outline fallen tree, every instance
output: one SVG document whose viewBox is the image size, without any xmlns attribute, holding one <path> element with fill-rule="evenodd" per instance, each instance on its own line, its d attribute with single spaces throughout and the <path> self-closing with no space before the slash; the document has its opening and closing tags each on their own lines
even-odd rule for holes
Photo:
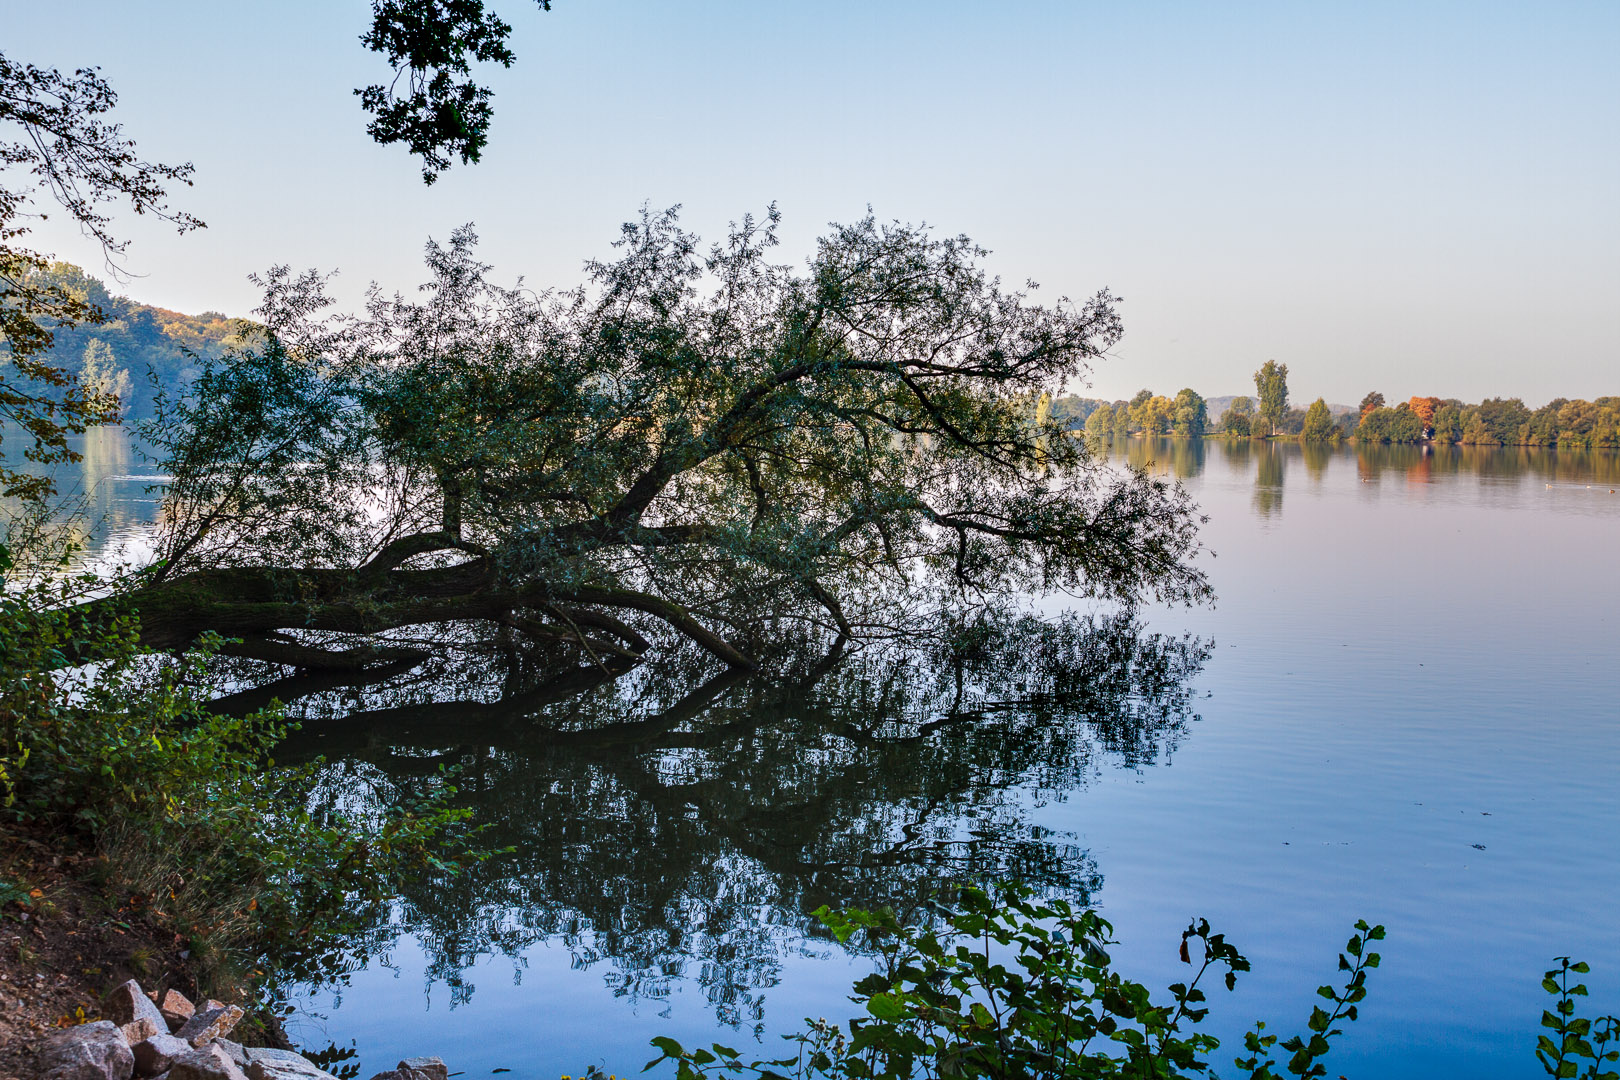
<svg viewBox="0 0 1620 1080">
<path fill-rule="evenodd" d="M 210 630 L 233 640 L 225 652 L 306 671 L 365 672 L 453 644 L 458 626 L 480 624 L 597 666 L 631 666 L 661 634 L 683 635 L 734 668 L 761 665 L 776 638 L 812 632 L 832 641 L 903 636 L 1035 589 L 1115 599 L 1197 601 L 1209 592 L 1195 557 L 1197 513 L 1180 488 L 1138 472 L 1112 470 L 1044 414 L 1043 402 L 1084 377 L 1122 332 L 1112 296 L 1041 306 L 989 276 L 974 243 L 868 219 L 831 229 L 801 272 L 773 262 L 775 210 L 705 251 L 669 211 L 625 225 L 613 260 L 588 264 L 586 286 L 543 294 L 492 284 L 469 228 L 427 249 L 431 279 L 418 299 L 372 293 L 363 314 L 335 317 L 321 277 L 278 268 L 264 278 L 263 334 L 207 370 L 184 401 L 167 401 L 144 431 L 167 473 L 158 558 L 107 604 L 133 605 L 146 645 L 179 650 Z"/>
</svg>

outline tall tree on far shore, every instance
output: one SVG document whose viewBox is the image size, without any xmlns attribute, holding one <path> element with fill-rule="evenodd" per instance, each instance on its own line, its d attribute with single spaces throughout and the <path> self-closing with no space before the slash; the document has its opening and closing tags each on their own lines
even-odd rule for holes
<svg viewBox="0 0 1620 1080">
<path fill-rule="evenodd" d="M 1368 414 L 1374 410 L 1382 407 L 1387 403 L 1382 393 L 1374 391 L 1364 396 L 1359 407 L 1359 419 L 1365 419 Z"/>
<path fill-rule="evenodd" d="M 1113 405 L 1104 403 L 1090 413 L 1085 422 L 1084 428 L 1087 434 L 1095 437 L 1104 438 L 1110 437 L 1115 423 L 1115 415 Z"/>
<path fill-rule="evenodd" d="M 1269 359 L 1254 375 L 1254 379 L 1259 399 L 1258 417 L 1269 426 L 1271 434 L 1275 435 L 1277 426 L 1288 412 L 1288 393 L 1286 381 L 1288 370 L 1287 364 L 1280 365 Z"/>
</svg>

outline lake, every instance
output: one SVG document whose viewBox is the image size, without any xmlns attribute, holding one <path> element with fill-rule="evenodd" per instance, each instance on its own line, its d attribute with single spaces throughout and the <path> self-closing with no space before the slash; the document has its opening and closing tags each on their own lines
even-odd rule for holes
<svg viewBox="0 0 1620 1080">
<path fill-rule="evenodd" d="M 1298 1032 L 1358 916 L 1389 927 L 1365 1007 L 1328 1060 L 1329 1076 L 1539 1076 L 1532 1052 L 1545 999 L 1538 980 L 1559 954 L 1592 962 L 1590 1012 L 1620 1012 L 1620 493 L 1620 453 L 1131 440 L 1112 453 L 1182 480 L 1204 509 L 1214 606 L 1118 614 L 1085 608 L 1067 643 L 1088 675 L 1060 705 L 1013 685 L 956 687 L 940 673 L 853 663 L 813 686 L 785 689 L 751 680 L 643 673 L 566 699 L 524 702 L 521 708 L 372 708 L 362 695 L 332 698 L 286 749 L 290 758 L 325 753 L 332 800 L 376 800 L 445 763 L 461 767 L 463 793 L 511 853 L 405 896 L 342 984 L 299 995 L 289 1029 L 308 1046 L 354 1046 L 364 1078 L 411 1054 L 439 1054 L 468 1076 L 555 1077 L 598 1065 L 621 1076 L 639 1071 L 655 1034 L 773 1054 L 804 1017 L 846 1018 L 850 984 L 872 966 L 816 931 L 807 913 L 822 903 L 890 904 L 917 913 L 943 882 L 1019 876 L 1048 891 L 1090 898 L 1115 925 L 1119 969 L 1158 988 L 1184 977 L 1175 952 L 1190 916 L 1205 916 L 1254 962 L 1235 993 L 1211 990 L 1216 1071 L 1229 1076 L 1241 1033 L 1258 1017 L 1282 1035 Z M 86 491 L 116 542 L 137 545 L 152 516 L 145 469 L 110 442 L 96 452 Z"/>
</svg>

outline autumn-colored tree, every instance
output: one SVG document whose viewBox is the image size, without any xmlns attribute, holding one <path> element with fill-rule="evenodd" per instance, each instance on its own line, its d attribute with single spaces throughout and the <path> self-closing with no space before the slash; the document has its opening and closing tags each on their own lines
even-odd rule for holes
<svg viewBox="0 0 1620 1080">
<path fill-rule="evenodd" d="M 1383 407 L 1386 403 L 1384 395 L 1375 391 L 1367 394 L 1361 401 L 1359 415 L 1360 420 L 1365 420 L 1368 414 L 1374 410 Z"/>
<path fill-rule="evenodd" d="M 1435 397 L 1423 397 L 1415 396 L 1409 399 L 1408 405 L 1419 417 L 1426 431 L 1432 428 L 1436 409 L 1442 404 L 1442 399 Z"/>
<path fill-rule="evenodd" d="M 1149 394 L 1145 389 L 1134 398 L 1130 410 L 1130 424 L 1133 429 L 1150 436 L 1166 434 L 1170 429 L 1176 413 L 1176 403 L 1167 397 Z"/>
</svg>

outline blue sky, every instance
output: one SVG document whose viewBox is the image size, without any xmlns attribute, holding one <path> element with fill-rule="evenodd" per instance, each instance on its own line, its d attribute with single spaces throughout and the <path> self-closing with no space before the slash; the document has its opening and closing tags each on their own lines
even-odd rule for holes
<svg viewBox="0 0 1620 1080">
<path fill-rule="evenodd" d="M 382 61 L 357 43 L 370 15 L 365 1 L 0 3 L 8 56 L 63 68 L 97 63 L 121 94 L 119 116 L 148 155 L 195 162 L 198 182 L 176 200 L 210 225 L 184 238 L 130 219 L 130 296 L 173 308 L 247 313 L 256 297 L 246 275 L 278 262 L 340 270 L 341 294 L 353 300 L 369 280 L 403 290 L 419 281 L 421 243 L 472 220 L 497 271 L 538 285 L 570 285 L 642 203 L 683 206 L 686 224 L 707 235 L 775 200 L 786 215 L 785 252 L 799 260 L 826 222 L 875 213 L 968 234 L 994 250 L 993 266 L 1010 280 L 1037 279 L 1044 295 L 1084 296 L 1106 285 L 1125 298 L 1126 339 L 1092 380 L 1098 397 L 1191 386 L 1209 395 L 1244 392 L 1264 359 L 1289 363 L 1293 396 L 1354 403 L 1363 394 L 1547 398 L 1620 392 L 1620 3 L 1531 3 L 781 3 L 561 0 L 545 15 L 525 0 L 490 0 L 513 25 L 517 67 L 485 72 L 496 93 L 496 121 L 484 162 L 423 187 L 413 158 L 369 142 L 352 88 L 383 77 Z M 53 220 L 35 230 L 36 245 L 92 267 L 100 261 L 75 232 Z"/>
</svg>

